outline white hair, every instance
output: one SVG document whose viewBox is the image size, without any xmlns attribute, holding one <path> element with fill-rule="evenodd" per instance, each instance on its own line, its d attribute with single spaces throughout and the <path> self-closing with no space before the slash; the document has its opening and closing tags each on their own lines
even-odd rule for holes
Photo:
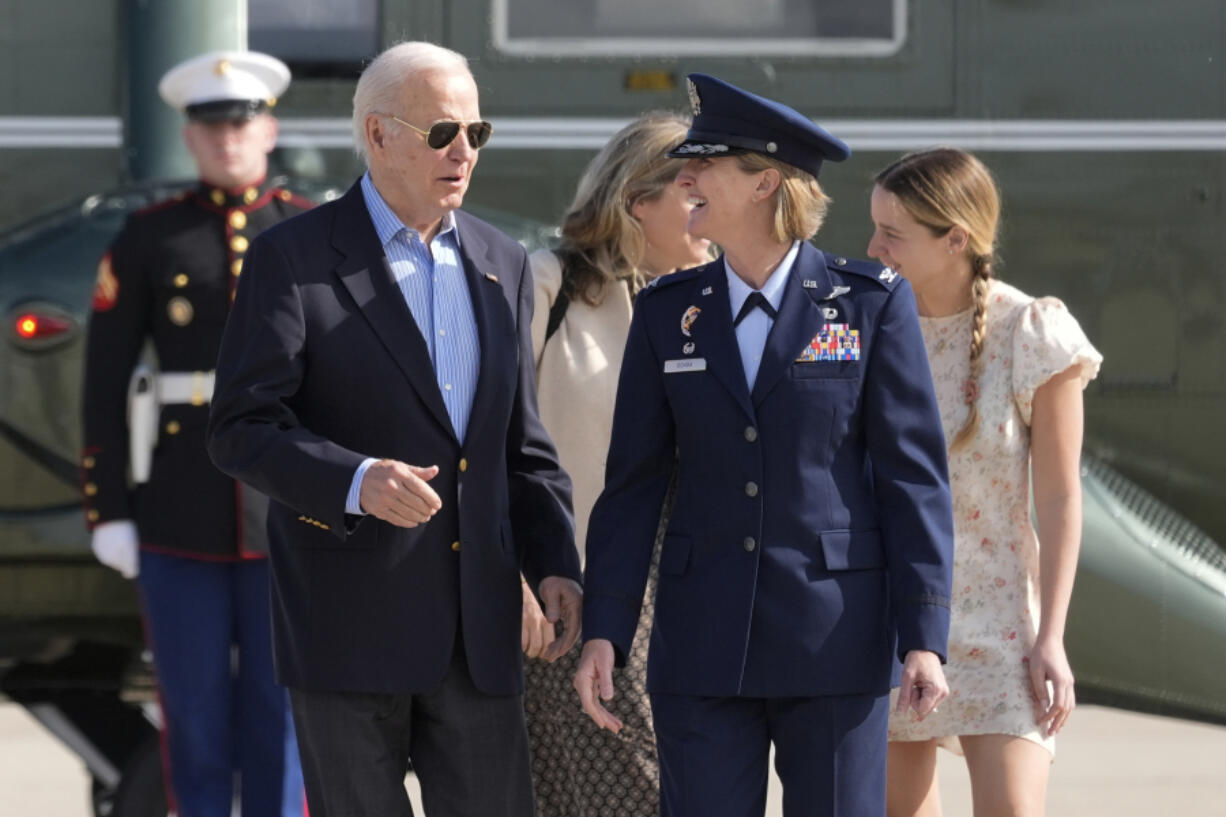
<svg viewBox="0 0 1226 817">
<path fill-rule="evenodd" d="M 361 74 L 354 93 L 352 123 L 355 154 L 369 165 L 366 140 L 365 123 L 368 116 L 375 113 L 401 113 L 395 110 L 402 87 L 418 74 L 434 71 L 461 71 L 471 76 L 466 58 L 457 52 L 424 41 L 409 41 L 391 46 L 376 57 Z"/>
</svg>

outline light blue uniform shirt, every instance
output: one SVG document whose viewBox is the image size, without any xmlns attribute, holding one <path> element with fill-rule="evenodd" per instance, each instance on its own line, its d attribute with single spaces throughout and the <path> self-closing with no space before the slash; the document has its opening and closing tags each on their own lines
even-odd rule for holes
<svg viewBox="0 0 1226 817">
<path fill-rule="evenodd" d="M 453 213 L 448 211 L 428 248 L 417 231 L 404 225 L 383 199 L 367 172 L 360 181 L 365 203 L 395 279 L 427 346 L 443 400 L 457 438 L 463 444 L 475 393 L 480 366 L 480 344 L 471 297 L 459 252 L 460 238 Z M 346 501 L 346 513 L 363 513 L 360 505 L 360 486 L 366 470 L 377 458 L 367 458 L 356 470 Z"/>
<path fill-rule="evenodd" d="M 748 388 L 752 391 L 761 361 L 766 341 L 775 319 L 758 307 L 745 316 L 735 328 L 736 336 Z M 794 241 L 792 247 L 779 264 L 760 291 L 777 313 L 780 307 L 786 282 L 799 251 L 800 241 Z M 735 273 L 725 256 L 724 262 L 728 285 L 731 314 L 735 318 L 746 300 L 754 290 Z"/>
</svg>

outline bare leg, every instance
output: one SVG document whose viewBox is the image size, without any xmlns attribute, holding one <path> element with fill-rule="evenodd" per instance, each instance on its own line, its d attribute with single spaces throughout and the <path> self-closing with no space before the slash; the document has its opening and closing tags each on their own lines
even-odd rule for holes
<svg viewBox="0 0 1226 817">
<path fill-rule="evenodd" d="M 936 770 L 937 744 L 935 740 L 921 741 L 894 741 L 889 743 L 887 758 L 887 817 L 941 817 L 941 808 Z"/>
<path fill-rule="evenodd" d="M 971 778 L 975 817 L 1043 817 L 1045 800 L 1052 756 L 1045 748 L 1031 741 L 1015 736 L 993 734 L 989 735 L 963 736 L 961 740 Z"/>
</svg>

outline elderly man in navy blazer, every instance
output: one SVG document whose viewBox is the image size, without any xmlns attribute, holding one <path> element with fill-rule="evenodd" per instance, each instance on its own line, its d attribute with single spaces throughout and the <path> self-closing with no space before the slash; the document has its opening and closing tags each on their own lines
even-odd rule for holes
<svg viewBox="0 0 1226 817">
<path fill-rule="evenodd" d="M 343 197 L 265 233 L 251 244 L 220 354 L 209 432 L 209 450 L 217 466 L 273 498 L 269 515 L 275 659 L 279 680 L 290 687 L 312 817 L 411 814 L 402 781 L 411 758 L 430 817 L 530 816 L 534 808 L 523 714 L 520 642 L 521 574 L 538 589 L 550 618 L 565 628 L 549 658 L 563 654 L 577 638 L 581 605 L 578 556 L 573 543 L 569 481 L 538 418 L 530 337 L 532 283 L 525 250 L 505 235 L 458 209 L 491 126 L 480 118 L 476 86 L 462 55 L 425 43 L 403 43 L 384 52 L 362 73 L 354 98 L 354 137 L 369 170 Z"/>
<path fill-rule="evenodd" d="M 787 816 L 881 817 L 885 807 L 886 724 L 892 672 L 902 658 L 900 705 L 923 717 L 948 693 L 941 668 L 948 633 L 953 522 L 943 437 L 911 288 L 894 270 L 821 252 L 806 241 L 820 226 L 828 201 L 815 180 L 823 160 L 845 160 L 848 146 L 791 109 L 700 73 L 689 78 L 695 117 L 687 139 L 669 154 L 687 160 L 677 179 L 694 202 L 688 232 L 720 244 L 725 254 L 713 263 L 659 279 L 638 297 L 622 368 L 603 492 L 593 511 L 588 534 L 583 656 L 575 681 L 585 708 L 598 724 L 615 730 L 622 726 L 599 702 L 613 694 L 610 670 L 630 650 L 661 507 L 675 471 L 676 498 L 662 547 L 648 674 L 661 767 L 663 817 L 750 817 L 764 812 L 769 751 L 773 744 Z"/>
</svg>

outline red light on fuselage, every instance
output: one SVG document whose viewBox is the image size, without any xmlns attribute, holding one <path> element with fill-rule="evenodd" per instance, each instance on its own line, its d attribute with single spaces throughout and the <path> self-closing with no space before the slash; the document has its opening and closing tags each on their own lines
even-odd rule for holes
<svg viewBox="0 0 1226 817">
<path fill-rule="evenodd" d="M 15 330 L 18 337 L 24 340 L 36 340 L 54 337 L 68 331 L 72 325 L 70 321 L 64 318 L 52 315 L 33 313 L 24 313 L 17 317 L 15 323 Z"/>
</svg>

